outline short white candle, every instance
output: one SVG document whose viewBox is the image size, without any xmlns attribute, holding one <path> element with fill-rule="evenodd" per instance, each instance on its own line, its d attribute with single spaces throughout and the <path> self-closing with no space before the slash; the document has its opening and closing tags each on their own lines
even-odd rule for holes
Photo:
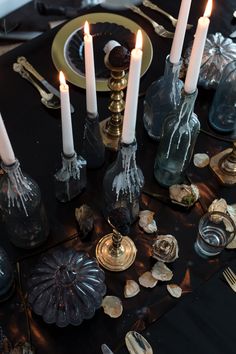
<svg viewBox="0 0 236 354">
<path fill-rule="evenodd" d="M 207 35 L 208 29 L 210 22 L 209 17 L 211 13 L 212 4 L 212 0 L 208 0 L 207 6 L 203 16 L 199 18 L 196 32 L 191 53 L 188 66 L 185 82 L 184 88 L 185 92 L 191 94 L 196 90 L 201 64 L 204 49 Z"/>
<path fill-rule="evenodd" d="M 62 71 L 61 70 L 59 76 L 60 82 L 60 86 L 61 108 L 61 115 L 62 133 L 63 151 L 64 155 L 69 156 L 75 155 L 74 154 L 74 148 L 73 135 L 71 119 L 70 101 L 69 92 L 69 88 L 67 84 L 66 85 L 65 77 Z"/>
<path fill-rule="evenodd" d="M 134 48 L 131 53 L 131 58 L 128 78 L 128 82 L 126 100 L 123 125 L 122 133 L 122 137 L 121 139 L 123 143 L 129 144 L 133 142 L 135 138 L 135 131 L 137 111 L 138 100 L 140 77 L 143 51 L 142 53 L 142 34 L 141 30 L 138 30 L 136 38 L 136 44 Z"/>
<path fill-rule="evenodd" d="M 7 133 L 2 117 L 1 112 L 0 115 L 0 155 L 2 160 L 5 165 L 10 165 L 14 163 L 15 163 L 16 159 Z"/>
<path fill-rule="evenodd" d="M 177 24 L 172 44 L 170 55 L 170 62 L 174 64 L 180 63 L 179 62 L 181 57 L 184 40 L 189 14 L 191 3 L 192 0 L 182 0 L 181 5 L 179 12 Z"/>
<path fill-rule="evenodd" d="M 86 89 L 86 99 L 87 111 L 90 115 L 95 116 L 97 116 L 97 101 L 96 90 L 95 71 L 94 62 L 93 41 L 92 36 L 90 35 L 88 22 L 86 20 L 84 27 L 84 41 L 85 63 L 85 67 Z"/>
</svg>

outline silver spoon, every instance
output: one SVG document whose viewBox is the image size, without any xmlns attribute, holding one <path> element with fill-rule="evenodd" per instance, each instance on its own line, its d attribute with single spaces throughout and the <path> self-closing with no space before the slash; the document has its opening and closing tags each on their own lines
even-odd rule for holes
<svg viewBox="0 0 236 354">
<path fill-rule="evenodd" d="M 23 67 L 22 65 L 18 63 L 14 63 L 13 66 L 13 70 L 21 75 L 21 77 L 27 80 L 28 81 L 37 89 L 41 96 L 41 103 L 45 105 L 47 108 L 54 109 L 59 109 L 61 105 L 60 106 L 60 101 L 56 96 L 51 93 L 48 93 L 44 90 L 38 84 Z"/>
</svg>

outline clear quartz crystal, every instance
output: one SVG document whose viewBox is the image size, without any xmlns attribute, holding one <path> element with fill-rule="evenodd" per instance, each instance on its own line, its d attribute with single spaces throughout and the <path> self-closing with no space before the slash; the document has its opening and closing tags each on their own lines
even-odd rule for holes
<svg viewBox="0 0 236 354">
<path fill-rule="evenodd" d="M 180 103 L 176 109 L 169 113 L 163 125 L 160 141 L 157 152 L 154 168 L 154 174 L 157 181 L 163 186 L 170 186 L 174 184 L 178 184 L 183 182 L 186 170 L 190 162 L 193 152 L 195 144 L 200 128 L 200 124 L 195 113 L 193 113 L 194 105 L 197 95 L 197 91 L 191 94 L 188 94 L 183 91 Z"/>
<path fill-rule="evenodd" d="M 105 160 L 105 147 L 103 143 L 100 131 L 99 122 L 99 116 L 92 116 L 88 114 L 86 118 L 85 123 L 83 142 L 82 155 L 87 162 L 87 167 L 90 168 L 98 168 L 102 166 Z"/>
<path fill-rule="evenodd" d="M 18 160 L 13 165 L 7 166 L 2 163 L 2 167 L 5 172 L 0 181 L 0 207 L 8 234 L 11 242 L 18 247 L 27 249 L 36 247 L 43 243 L 47 238 L 49 232 L 48 223 L 44 207 L 42 203 L 40 190 L 37 184 L 28 176 L 22 173 Z"/>
<path fill-rule="evenodd" d="M 86 162 L 80 155 L 79 157 L 75 152 L 74 155 L 70 157 L 68 157 L 62 154 L 62 166 L 60 170 L 56 172 L 54 176 L 55 186 L 55 193 L 58 200 L 62 202 L 66 202 L 71 200 L 82 192 L 86 185 Z"/>
<path fill-rule="evenodd" d="M 131 218 L 131 222 L 133 222 L 137 219 L 139 212 L 139 200 L 141 192 L 141 189 L 144 183 L 144 178 L 141 170 L 137 167 L 136 162 L 136 154 L 137 146 L 136 141 L 130 144 L 126 144 L 121 142 L 117 157 L 115 161 L 107 170 L 103 180 L 104 200 L 105 205 L 104 208 L 104 213 L 106 217 L 114 209 L 123 207 L 129 210 Z"/>
<path fill-rule="evenodd" d="M 177 64 L 170 63 L 169 56 L 167 56 L 166 61 L 164 75 L 160 77 L 157 81 L 154 81 L 148 89 L 145 97 L 144 104 L 144 114 L 143 119 L 145 128 L 148 134 L 152 139 L 156 140 L 160 140 L 161 131 L 163 122 L 169 112 L 176 108 L 179 103 L 181 95 L 181 90 L 183 86 L 183 82 L 179 78 L 179 72 L 181 67 L 182 61 Z"/>
</svg>

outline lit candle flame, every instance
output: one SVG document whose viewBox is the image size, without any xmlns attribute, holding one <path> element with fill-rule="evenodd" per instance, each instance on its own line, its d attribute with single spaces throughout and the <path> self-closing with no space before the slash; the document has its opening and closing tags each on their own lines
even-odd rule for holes
<svg viewBox="0 0 236 354">
<path fill-rule="evenodd" d="M 213 1 L 212 0 L 208 0 L 205 10 L 204 15 L 202 16 L 206 17 L 210 17 L 211 14 Z"/>
<path fill-rule="evenodd" d="M 66 82 L 65 77 L 62 71 L 60 71 L 59 76 L 60 84 L 62 85 L 66 85 Z"/>
<path fill-rule="evenodd" d="M 142 35 L 142 33 L 140 29 L 137 31 L 136 39 L 136 43 L 135 48 L 138 49 L 142 49 L 143 40 Z"/>
<path fill-rule="evenodd" d="M 84 33 L 85 35 L 89 35 L 90 33 L 89 29 L 89 25 L 88 21 L 85 21 L 84 28 Z"/>
</svg>

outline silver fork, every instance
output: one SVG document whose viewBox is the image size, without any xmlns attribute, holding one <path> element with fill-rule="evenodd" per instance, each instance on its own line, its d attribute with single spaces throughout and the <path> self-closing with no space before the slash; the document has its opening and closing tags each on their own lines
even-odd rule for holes
<svg viewBox="0 0 236 354">
<path fill-rule="evenodd" d="M 232 271 L 230 267 L 228 267 L 223 271 L 223 275 L 228 284 L 232 289 L 235 293 L 236 291 L 236 274 Z"/>
<path fill-rule="evenodd" d="M 148 16 L 141 10 L 137 6 L 133 5 L 132 6 L 128 6 L 128 8 L 132 10 L 134 12 L 138 14 L 146 19 L 151 23 L 153 27 L 155 32 L 160 36 L 166 38 L 173 38 L 174 34 L 174 33 L 167 30 L 161 25 L 160 25 L 156 22 L 153 20 Z"/>
<path fill-rule="evenodd" d="M 171 22 L 174 27 L 176 27 L 178 20 L 172 16 L 172 15 L 165 11 L 155 4 L 148 0 L 143 0 L 142 3 L 143 5 L 152 9 L 159 12 L 160 13 L 167 17 Z M 193 26 L 194 25 L 188 24 L 187 25 L 187 29 L 191 29 Z"/>
</svg>

